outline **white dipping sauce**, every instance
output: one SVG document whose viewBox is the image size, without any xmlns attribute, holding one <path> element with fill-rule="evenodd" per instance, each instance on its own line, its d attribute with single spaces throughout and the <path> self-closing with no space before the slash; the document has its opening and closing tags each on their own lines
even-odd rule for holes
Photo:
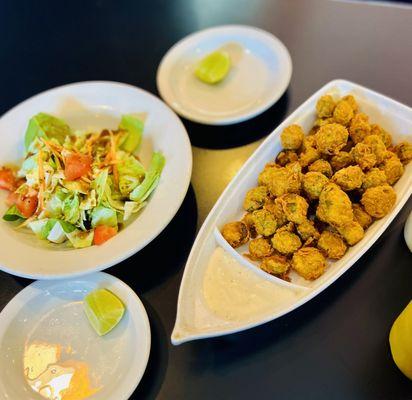
<svg viewBox="0 0 412 400">
<path fill-rule="evenodd" d="M 288 305 L 294 303 L 301 295 L 301 291 L 287 288 L 268 280 L 254 272 L 254 271 L 240 264 L 220 247 L 217 247 L 211 257 L 205 273 L 203 284 L 203 293 L 206 304 L 211 311 L 218 316 L 226 320 L 239 322 L 256 319 L 265 315 L 274 313 Z"/>
</svg>

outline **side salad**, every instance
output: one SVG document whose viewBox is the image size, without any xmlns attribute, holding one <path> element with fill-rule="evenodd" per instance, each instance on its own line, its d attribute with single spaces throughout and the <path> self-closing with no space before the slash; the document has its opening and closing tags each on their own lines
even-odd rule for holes
<svg viewBox="0 0 412 400">
<path fill-rule="evenodd" d="M 2 219 L 12 222 L 19 228 L 27 227 L 39 238 L 55 243 L 66 242 L 75 248 L 83 248 L 93 245 L 100 245 L 115 235 L 126 221 L 145 206 L 151 194 L 158 184 L 165 160 L 161 152 L 154 152 L 149 166 L 146 170 L 136 154 L 140 147 L 144 125 L 142 120 L 133 115 L 123 115 L 117 130 L 104 129 L 100 132 L 73 131 L 66 122 L 54 116 L 44 113 L 39 113 L 30 119 L 25 136 L 25 158 L 19 170 L 9 167 L 0 167 L 0 188 L 10 191 L 6 201 L 9 207 Z"/>
</svg>

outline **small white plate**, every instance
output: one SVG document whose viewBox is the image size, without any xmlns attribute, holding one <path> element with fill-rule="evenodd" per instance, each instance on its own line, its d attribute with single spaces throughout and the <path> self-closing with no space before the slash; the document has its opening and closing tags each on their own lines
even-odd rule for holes
<svg viewBox="0 0 412 400">
<path fill-rule="evenodd" d="M 143 375 L 149 358 L 151 339 L 149 321 L 143 305 L 133 290 L 120 280 L 105 273 L 96 273 L 74 280 L 38 281 L 28 286 L 16 295 L 0 313 L 0 389 L 3 398 L 13 400 L 38 400 L 42 398 L 28 384 L 24 375 L 23 361 L 25 346 L 34 343 L 52 344 L 62 346 L 61 361 L 69 359 L 85 362 L 89 367 L 89 374 L 94 385 L 102 388 L 93 396 L 93 400 L 125 400 L 129 398 L 137 386 Z M 89 323 L 83 309 L 82 300 L 87 293 L 97 288 L 107 288 L 119 297 L 126 306 L 126 312 L 119 325 L 103 337 L 99 337 Z"/>
<path fill-rule="evenodd" d="M 265 111 L 279 99 L 288 87 L 292 72 L 292 64 L 289 52 L 282 42 L 273 35 L 267 32 L 254 27 L 233 25 L 228 25 L 203 30 L 190 35 L 177 43 L 164 56 L 159 66 L 157 74 L 157 84 L 159 92 L 164 100 L 180 115 L 192 121 L 213 125 L 222 125 L 241 122 L 251 118 Z M 218 84 L 210 85 L 202 82 L 195 77 L 194 72 L 197 62 L 209 53 L 219 49 L 225 50 L 230 56 L 232 63 L 232 67 L 227 77 Z"/>
<path fill-rule="evenodd" d="M 0 256 L 0 269 L 15 275 L 37 279 L 51 279 L 73 277 L 104 269 L 120 262 L 140 250 L 155 238 L 167 225 L 177 212 L 185 197 L 190 181 L 192 166 L 192 156 L 190 143 L 185 129 L 177 115 L 159 99 L 146 91 L 126 84 L 111 82 L 83 82 L 68 85 L 46 91 L 27 100 L 15 107 L 0 118 L 0 165 L 11 164 L 19 165 L 24 155 L 23 141 L 29 118 L 40 112 L 47 112 L 64 118 L 73 129 L 113 129 L 118 126 L 121 114 L 134 113 L 142 113 L 146 115 L 142 144 L 139 155 L 143 163 L 147 166 L 154 150 L 160 151 L 164 154 L 166 162 L 159 184 L 143 211 L 113 238 L 102 245 L 81 249 L 69 249 L 63 245 L 52 245 L 38 239 L 30 232 L 19 231 L 0 218 L 0 234 L 2 241 Z M 0 217 L 8 210 L 5 201 L 7 192 L 0 189 Z"/>
</svg>

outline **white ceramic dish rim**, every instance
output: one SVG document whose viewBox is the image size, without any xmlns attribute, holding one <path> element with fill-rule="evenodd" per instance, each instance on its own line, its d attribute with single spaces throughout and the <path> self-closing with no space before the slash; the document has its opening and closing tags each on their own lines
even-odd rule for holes
<svg viewBox="0 0 412 400">
<path fill-rule="evenodd" d="M 304 288 L 307 293 L 290 306 L 275 315 L 270 315 L 264 318 L 258 319 L 246 325 L 223 331 L 214 331 L 199 333 L 189 334 L 182 338 L 174 338 L 173 336 L 178 324 L 180 318 L 179 311 L 183 310 L 184 294 L 184 288 L 188 279 L 189 273 L 188 266 L 196 265 L 199 262 L 200 254 L 203 248 L 201 243 L 206 242 L 210 236 L 216 241 L 218 246 L 221 246 L 215 232 L 215 221 L 218 219 L 227 196 L 239 182 L 242 176 L 248 169 L 255 160 L 255 155 L 260 153 L 261 149 L 265 148 L 275 136 L 279 134 L 285 127 L 298 118 L 301 111 L 308 104 L 321 95 L 328 92 L 337 86 L 349 86 L 354 89 L 358 89 L 390 102 L 399 108 L 411 113 L 411 108 L 389 97 L 350 81 L 342 79 L 336 79 L 329 82 L 323 86 L 312 95 L 291 114 L 278 126 L 272 132 L 246 162 L 222 193 L 204 222 L 196 238 L 186 264 L 180 287 L 178 299 L 175 326 L 171 336 L 171 341 L 173 345 L 178 345 L 189 341 L 207 338 L 222 336 L 239 332 L 253 328 L 278 318 L 294 310 L 309 301 L 333 283 L 350 268 L 354 265 L 359 258 L 373 245 L 386 229 L 407 201 L 412 193 L 412 184 L 399 202 L 387 217 L 384 223 L 376 233 L 367 242 L 363 243 L 361 250 L 352 257 L 348 258 L 346 266 L 342 268 L 334 275 L 329 280 L 309 291 Z M 246 269 L 253 264 L 247 263 L 243 263 Z M 238 258 L 231 253 L 232 257 Z"/>
<path fill-rule="evenodd" d="M 137 354 L 133 359 L 133 363 L 129 368 L 127 375 L 130 382 L 132 378 L 135 379 L 134 383 L 123 390 L 119 387 L 114 400 L 126 400 L 130 398 L 140 382 L 146 369 L 149 358 L 151 346 L 151 333 L 149 320 L 144 306 L 137 294 L 128 285 L 118 278 L 103 272 L 97 272 L 79 278 L 94 283 L 104 282 L 114 288 L 120 298 L 125 299 L 126 295 L 121 294 L 128 293 L 128 299 L 133 299 L 133 303 L 125 304 L 136 329 L 137 325 L 136 320 L 140 317 L 145 327 L 145 334 L 141 336 L 145 341 L 145 350 L 144 354 Z M 56 283 L 61 284 L 65 280 L 60 280 L 56 282 L 44 280 L 45 281 L 35 281 L 17 293 L 3 309 L 0 313 L 0 343 L 2 342 L 4 335 L 12 321 L 23 307 L 26 306 L 29 300 L 35 297 L 52 285 Z M 140 362 L 136 361 L 142 356 L 144 368 L 139 368 Z M 68 283 L 73 279 L 67 279 Z"/>
<path fill-rule="evenodd" d="M 146 90 L 125 83 L 112 81 L 85 81 L 68 84 L 52 88 L 37 94 L 21 102 L 9 110 L 0 117 L 0 121 L 10 114 L 15 112 L 24 107 L 28 103 L 32 102 L 38 98 L 47 95 L 53 94 L 63 89 L 68 89 L 90 85 L 106 85 L 135 90 L 140 95 L 147 96 L 152 100 L 160 103 L 174 118 L 177 125 L 185 135 L 182 135 L 185 145 L 185 156 L 188 161 L 188 167 L 181 183 L 182 189 L 175 208 L 170 213 L 169 218 L 163 221 L 153 233 L 144 240 L 139 242 L 136 246 L 131 247 L 125 252 L 118 257 L 112 259 L 107 262 L 102 262 L 83 271 L 73 273 L 72 272 L 56 274 L 34 273 L 25 273 L 8 267 L 0 263 L 0 269 L 13 275 L 31 279 L 42 279 L 46 280 L 53 279 L 63 279 L 77 277 L 90 273 L 108 268 L 121 262 L 135 254 L 142 249 L 160 234 L 166 227 L 177 213 L 185 197 L 189 187 L 191 177 L 193 160 L 192 159 L 191 144 L 184 125 L 172 109 L 159 98 Z M 126 229 L 131 229 L 129 225 Z M 73 252 L 78 251 L 73 248 Z"/>
<path fill-rule="evenodd" d="M 158 67 L 156 79 L 158 91 L 167 104 L 174 109 L 176 113 L 189 120 L 199 123 L 210 125 L 226 125 L 243 122 L 256 116 L 262 113 L 274 105 L 284 93 L 289 85 L 293 69 L 291 56 L 285 45 L 273 34 L 262 29 L 253 26 L 243 25 L 228 25 L 216 26 L 198 31 L 188 35 L 179 41 L 170 48 L 163 57 Z M 238 30 L 248 31 L 248 33 L 272 45 L 272 52 L 276 46 L 277 51 L 287 64 L 286 77 L 281 88 L 277 91 L 264 103 L 240 116 L 232 117 L 225 117 L 218 120 L 205 117 L 198 117 L 187 111 L 183 108 L 178 108 L 174 106 L 174 97 L 168 78 L 174 57 L 174 53 L 178 53 L 191 46 L 205 36 L 221 32 L 226 33 Z"/>
</svg>

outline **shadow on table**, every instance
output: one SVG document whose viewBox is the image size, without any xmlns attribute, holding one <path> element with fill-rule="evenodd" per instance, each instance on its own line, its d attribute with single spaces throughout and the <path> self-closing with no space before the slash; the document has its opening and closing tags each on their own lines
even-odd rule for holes
<svg viewBox="0 0 412 400">
<path fill-rule="evenodd" d="M 191 184 L 185 198 L 178 212 L 161 234 L 143 249 L 133 256 L 106 271 L 125 281 L 128 284 L 139 294 L 147 291 L 165 281 L 184 266 L 196 234 L 197 220 L 197 205 L 194 191 Z"/>
<path fill-rule="evenodd" d="M 212 125 L 204 125 L 181 118 L 188 132 L 192 145 L 203 148 L 222 149 L 241 146 L 255 141 L 271 133 L 276 126 L 280 124 L 287 113 L 289 100 L 288 90 L 272 107 L 260 115 L 250 120 L 241 123 L 221 126 Z"/>
</svg>

